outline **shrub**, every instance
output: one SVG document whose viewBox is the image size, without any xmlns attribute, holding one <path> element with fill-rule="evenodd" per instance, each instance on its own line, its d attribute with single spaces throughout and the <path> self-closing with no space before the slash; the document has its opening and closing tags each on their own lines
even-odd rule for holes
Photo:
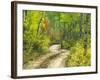
<svg viewBox="0 0 100 80">
<path fill-rule="evenodd" d="M 33 60 L 37 57 L 44 54 L 48 51 L 49 43 L 50 42 L 48 37 L 45 35 L 36 35 L 31 32 L 24 32 L 23 40 L 24 38 L 23 45 L 23 50 L 24 52 L 23 53 L 24 57 L 23 55 L 24 61 L 24 63 L 26 63 L 31 60 Z"/>
<path fill-rule="evenodd" d="M 74 45 L 76 41 L 72 40 L 63 40 L 61 46 L 61 48 L 64 48 L 69 49 Z"/>
<path fill-rule="evenodd" d="M 66 62 L 66 66 L 70 67 L 81 66 L 88 66 L 92 65 L 90 64 L 91 60 L 91 56 L 90 52 L 91 50 L 90 46 L 88 46 L 87 51 L 86 55 L 85 53 L 84 55 L 84 46 L 83 48 L 84 42 L 81 40 L 77 42 L 75 46 L 71 48 L 70 53 L 70 54 L 67 58 Z"/>
</svg>

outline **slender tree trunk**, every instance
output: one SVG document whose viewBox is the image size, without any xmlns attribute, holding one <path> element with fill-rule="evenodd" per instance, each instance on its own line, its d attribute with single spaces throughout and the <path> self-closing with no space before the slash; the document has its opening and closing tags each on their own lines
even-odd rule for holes
<svg viewBox="0 0 100 80">
<path fill-rule="evenodd" d="M 82 18 L 83 14 L 81 12 L 80 14 L 79 24 L 80 32 L 80 37 L 82 37 Z"/>
<path fill-rule="evenodd" d="M 25 16 L 27 16 L 27 10 L 25 10 Z"/>
<path fill-rule="evenodd" d="M 41 24 L 44 13 L 42 13 L 42 15 L 38 24 L 37 35 L 38 35 Z"/>
<path fill-rule="evenodd" d="M 87 26 L 88 28 L 87 23 L 88 23 L 87 18 L 88 17 L 87 14 L 84 14 L 84 55 L 86 55 L 87 51 Z"/>
<path fill-rule="evenodd" d="M 63 24 L 63 29 L 62 38 L 62 42 L 64 40 L 65 36 L 65 23 L 63 21 L 62 26 Z"/>
<path fill-rule="evenodd" d="M 74 23 L 73 16 L 71 14 L 71 18 L 70 29 L 70 38 L 73 39 L 73 33 Z"/>
</svg>

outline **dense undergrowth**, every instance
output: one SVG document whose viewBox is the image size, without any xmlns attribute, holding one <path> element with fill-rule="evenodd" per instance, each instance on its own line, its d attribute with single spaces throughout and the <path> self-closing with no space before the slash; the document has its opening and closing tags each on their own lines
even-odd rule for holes
<svg viewBox="0 0 100 80">
<path fill-rule="evenodd" d="M 84 42 L 81 40 L 77 42 L 76 43 L 72 48 L 71 46 L 70 53 L 70 54 L 66 60 L 66 66 L 69 67 L 83 66 L 90 66 L 91 64 L 91 53 L 90 55 L 91 51 L 90 44 L 88 44 L 87 53 L 85 53 L 84 46 Z"/>
</svg>

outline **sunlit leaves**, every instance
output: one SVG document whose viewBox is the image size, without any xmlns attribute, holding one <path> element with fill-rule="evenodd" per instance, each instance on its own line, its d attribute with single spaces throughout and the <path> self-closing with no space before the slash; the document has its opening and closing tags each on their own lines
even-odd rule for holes
<svg viewBox="0 0 100 80">
<path fill-rule="evenodd" d="M 70 67 L 83 66 L 90 66 L 91 64 L 91 55 L 90 57 L 91 53 L 90 55 L 91 51 L 89 46 L 88 48 L 86 56 L 84 53 L 84 46 L 83 48 L 84 42 L 81 40 L 77 42 L 75 46 L 74 44 L 74 48 L 73 46 L 70 51 L 71 54 L 69 55 L 67 60 L 66 61 L 66 66 Z"/>
</svg>

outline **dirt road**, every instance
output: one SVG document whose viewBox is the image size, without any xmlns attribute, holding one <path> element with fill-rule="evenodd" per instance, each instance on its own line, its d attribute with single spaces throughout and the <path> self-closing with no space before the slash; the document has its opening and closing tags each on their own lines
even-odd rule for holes
<svg viewBox="0 0 100 80">
<path fill-rule="evenodd" d="M 30 69 L 39 68 L 54 68 L 61 67 L 65 67 L 65 57 L 66 59 L 69 53 L 69 51 L 65 49 L 60 49 L 60 45 L 59 44 L 55 44 L 55 45 L 50 46 L 49 51 L 50 52 L 45 55 L 40 56 L 37 60 L 29 62 L 29 63 L 26 67 L 26 69 Z"/>
</svg>

